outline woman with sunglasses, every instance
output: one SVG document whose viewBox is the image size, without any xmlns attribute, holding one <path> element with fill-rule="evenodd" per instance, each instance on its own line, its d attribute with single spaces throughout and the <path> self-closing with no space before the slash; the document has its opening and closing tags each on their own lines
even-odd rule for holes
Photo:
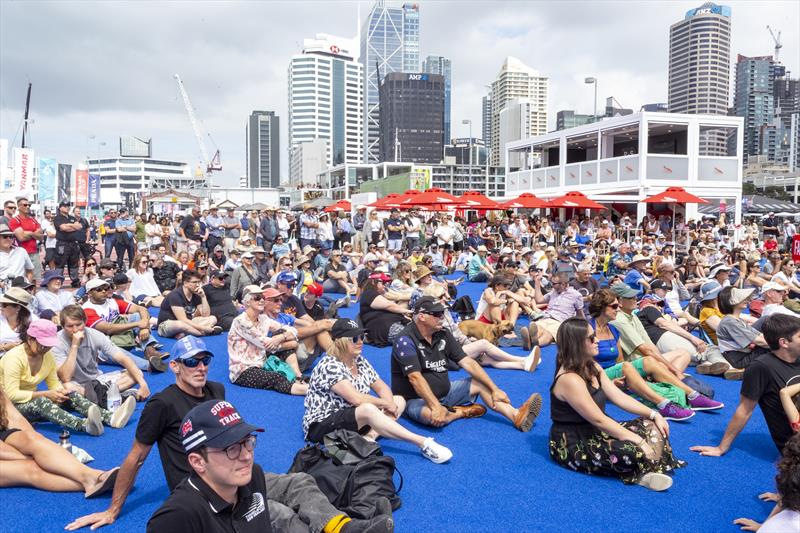
<svg viewBox="0 0 800 533">
<path fill-rule="evenodd" d="M 33 321 L 21 335 L 22 344 L 12 349 L 0 359 L 0 381 L 6 394 L 23 416 L 30 421 L 45 419 L 74 431 L 85 432 L 94 436 L 100 435 L 104 432 L 103 424 L 116 428 L 124 427 L 135 410 L 136 399 L 131 396 L 114 412 L 104 409 L 93 403 L 75 391 L 70 391 L 63 385 L 58 377 L 55 359 L 51 350 L 58 341 L 56 326 L 48 320 L 38 319 Z M 47 388 L 40 391 L 39 386 L 42 382 L 46 382 Z M 81 416 L 72 415 L 68 410 L 77 411 Z"/>
<path fill-rule="evenodd" d="M 672 484 L 672 479 L 665 474 L 686 464 L 674 458 L 668 438 L 669 426 L 662 416 L 619 390 L 603 371 L 595 359 L 599 351 L 597 338 L 593 329 L 585 319 L 570 318 L 560 326 L 557 337 L 558 351 L 554 381 L 550 391 L 552 428 L 551 426 L 549 449 L 551 458 L 559 465 L 579 472 L 617 477 L 627 484 L 637 484 L 656 491 L 667 490 Z M 640 417 L 620 424 L 605 413 L 605 403 L 609 400 L 618 407 Z"/>
<path fill-rule="evenodd" d="M 309 386 L 298 379 L 301 375 L 296 355 L 297 335 L 294 329 L 268 317 L 264 312 L 266 300 L 280 299 L 280 292 L 273 288 L 262 289 L 255 284 L 244 288 L 242 300 L 245 311 L 233 320 L 228 337 L 229 367 L 229 378 L 232 383 L 245 387 L 270 390 L 293 395 L 305 395 Z M 285 373 L 266 369 L 267 359 L 274 354 L 292 368 L 294 376 L 289 376 Z"/>
<path fill-rule="evenodd" d="M 359 433 L 372 440 L 382 437 L 406 441 L 419 447 L 423 456 L 437 464 L 444 463 L 452 457 L 452 452 L 447 448 L 435 442 L 431 436 L 427 438 L 411 432 L 396 421 L 405 409 L 405 400 L 400 396 L 393 395 L 390 389 L 362 354 L 365 330 L 352 320 L 338 319 L 331 329 L 333 344 L 316 366 L 311 376 L 308 393 L 305 400 L 305 413 L 303 419 L 303 429 L 306 440 L 321 444 L 325 435 L 338 429 L 345 429 Z"/>
<path fill-rule="evenodd" d="M 8 351 L 22 343 L 20 334 L 25 331 L 30 323 L 31 319 L 30 307 L 33 300 L 33 296 L 23 289 L 16 287 L 12 287 L 5 292 L 0 298 L 0 358 Z"/>
<path fill-rule="evenodd" d="M 151 261 L 148 253 L 140 253 L 133 259 L 133 267 L 126 272 L 126 274 L 130 282 L 129 292 L 135 303 L 140 303 L 145 306 L 150 307 L 159 307 L 163 302 L 164 298 L 155 279 Z"/>
<path fill-rule="evenodd" d="M 162 241 L 162 232 L 161 225 L 158 223 L 156 214 L 150 214 L 144 228 L 146 237 L 145 240 L 147 246 L 147 250 L 151 250 L 158 246 Z"/>
<path fill-rule="evenodd" d="M 391 344 L 394 334 L 398 333 L 409 321 L 411 311 L 407 308 L 386 298 L 385 294 L 391 279 L 388 275 L 382 272 L 373 272 L 364 283 L 360 297 L 360 316 L 365 328 L 369 333 L 368 343 L 375 346 L 387 346 Z"/>
</svg>

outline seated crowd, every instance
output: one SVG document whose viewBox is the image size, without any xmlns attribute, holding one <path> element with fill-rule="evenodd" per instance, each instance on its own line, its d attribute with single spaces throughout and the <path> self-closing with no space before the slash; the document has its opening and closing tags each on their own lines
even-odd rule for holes
<svg viewBox="0 0 800 533">
<path fill-rule="evenodd" d="M 550 456 L 557 465 L 579 472 L 610 476 L 660 492 L 673 485 L 669 473 L 686 465 L 671 449 L 669 421 L 687 421 L 698 412 L 724 409 L 714 398 L 713 377 L 742 381 L 740 401 L 718 446 L 694 446 L 692 450 L 712 457 L 726 453 L 759 404 L 778 450 L 797 454 L 790 437 L 800 430 L 800 302 L 800 285 L 794 263 L 776 248 L 759 250 L 756 236 L 747 232 L 736 248 L 717 224 L 647 219 L 636 229 L 628 217 L 561 221 L 518 216 L 470 222 L 446 213 L 428 216 L 413 208 L 402 216 L 396 208 L 382 221 L 376 211 L 329 215 L 309 206 L 298 216 L 270 208 L 237 216 L 234 210 L 192 208 L 184 217 L 130 216 L 126 210 L 107 212 L 99 226 L 105 257 L 94 246 L 84 254 L 94 226 L 64 204 L 39 238 L 53 234 L 58 252 L 43 257 L 7 242 L 15 232 L 0 223 L 0 256 L 6 254 L 0 316 L 0 486 L 28 485 L 51 491 L 84 491 L 88 497 L 114 490 L 109 509 L 76 519 L 67 529 L 110 524 L 119 516 L 142 464 L 156 443 L 171 496 L 148 522 L 148 531 L 204 531 L 210 523 L 240 524 L 242 504 L 251 510 L 246 521 L 279 531 L 392 531 L 391 504 L 377 500 L 370 518 L 352 516 L 333 507 L 310 475 L 268 473 L 252 461 L 258 427 L 249 424 L 225 398 L 225 385 L 207 380 L 210 364 L 226 364 L 231 385 L 304 397 L 303 437 L 320 445 L 332 433 L 346 429 L 368 440 L 395 439 L 415 445 L 423 457 L 439 465 L 455 456 L 449 447 L 400 423 L 401 417 L 435 429 L 494 410 L 520 432 L 531 431 L 543 407 L 540 391 L 513 402 L 483 367 L 534 372 L 542 361 L 542 348 L 554 344 L 556 370 L 550 388 Z M 30 423 L 47 420 L 71 431 L 96 435 L 128 424 L 138 402 L 145 402 L 128 455 L 119 468 L 104 472 L 88 468 L 34 430 Z M 364 344 L 385 348 L 392 364 L 388 384 L 362 353 Z M 176 383 L 152 394 L 147 373 L 173 372 Z M 211 353 L 201 337 L 226 334 L 228 355 Z M 477 302 L 458 292 L 462 282 L 486 283 Z M 637 418 L 619 422 L 605 413 L 608 400 Z M 797 511 L 795 498 L 785 495 L 774 514 Z M 339 318 L 339 311 L 357 303 L 357 320 Z M 171 353 L 164 352 L 158 338 L 176 338 Z M 466 378 L 452 380 L 448 371 L 465 370 Z M 512 355 L 507 347 L 522 347 L 526 356 Z M 225 507 L 209 512 L 212 501 Z M 220 423 L 220 409 L 230 422 Z"/>
</svg>

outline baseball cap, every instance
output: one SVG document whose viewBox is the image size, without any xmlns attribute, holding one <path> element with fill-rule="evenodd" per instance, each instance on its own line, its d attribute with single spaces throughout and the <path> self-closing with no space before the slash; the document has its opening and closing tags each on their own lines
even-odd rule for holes
<svg viewBox="0 0 800 533">
<path fill-rule="evenodd" d="M 616 283 L 611 287 L 611 291 L 619 298 L 635 298 L 640 292 L 636 290 L 624 283 Z"/>
<path fill-rule="evenodd" d="M 249 251 L 247 251 L 243 253 L 241 257 L 244 258 L 251 258 L 251 259 L 255 257 L 253 253 Z"/>
<path fill-rule="evenodd" d="M 754 294 L 756 290 L 755 288 L 742 289 L 736 288 L 731 289 L 729 304 L 734 306 L 743 302 L 750 298 Z"/>
<path fill-rule="evenodd" d="M 58 207 L 61 207 L 66 206 L 68 207 L 72 204 L 68 201 L 63 201 L 58 204 Z"/>
<path fill-rule="evenodd" d="M 186 452 L 205 447 L 224 449 L 242 440 L 249 435 L 255 432 L 264 432 L 263 428 L 246 423 L 234 406 L 225 400 L 211 400 L 200 404 L 191 409 L 183 419 L 180 428 L 181 441 Z"/>
<path fill-rule="evenodd" d="M 86 290 L 91 291 L 103 286 L 107 286 L 111 284 L 104 279 L 98 278 L 94 278 L 88 281 L 86 285 Z"/>
<path fill-rule="evenodd" d="M 670 285 L 662 280 L 658 279 L 653 281 L 650 285 L 651 290 L 662 289 L 668 291 L 672 289 L 671 283 Z"/>
<path fill-rule="evenodd" d="M 124 273 L 121 272 L 114 275 L 112 281 L 114 285 L 120 285 L 125 284 L 130 282 L 128 276 Z"/>
<path fill-rule="evenodd" d="M 173 354 L 176 359 L 184 360 L 189 359 L 200 353 L 206 353 L 212 356 L 214 355 L 206 346 L 205 342 L 199 338 L 191 335 L 187 335 L 176 342 L 173 347 Z"/>
<path fill-rule="evenodd" d="M 279 273 L 276 279 L 276 283 L 292 284 L 297 283 L 297 275 L 293 272 L 289 272 L 285 271 L 280 273 Z"/>
<path fill-rule="evenodd" d="M 330 332 L 332 339 L 336 339 L 350 337 L 354 337 L 364 333 L 365 329 L 354 320 L 341 318 L 335 321 Z"/>
<path fill-rule="evenodd" d="M 784 286 L 776 282 L 769 281 L 763 284 L 761 288 L 761 294 L 764 294 L 765 292 L 771 290 L 784 291 L 788 290 Z"/>
<path fill-rule="evenodd" d="M 723 263 L 717 263 L 712 265 L 709 272 L 709 277 L 714 277 L 719 273 L 725 271 L 730 271 L 731 267 Z"/>
<path fill-rule="evenodd" d="M 246 286 L 242 289 L 242 297 L 253 294 L 260 294 L 265 291 L 259 285 L 253 284 Z"/>
<path fill-rule="evenodd" d="M 57 331 L 57 327 L 52 321 L 44 319 L 36 319 L 29 324 L 27 331 L 27 335 L 34 338 L 40 344 L 47 347 L 52 347 L 56 345 L 58 341 Z"/>
<path fill-rule="evenodd" d="M 99 268 L 112 268 L 116 269 L 117 266 L 115 262 L 109 259 L 104 259 L 98 264 Z"/>
<path fill-rule="evenodd" d="M 316 282 L 313 282 L 307 286 L 307 292 L 311 293 L 317 297 L 321 297 L 323 294 L 323 286 Z"/>
<path fill-rule="evenodd" d="M 217 270 L 211 273 L 212 278 L 213 277 L 220 278 L 224 278 L 229 276 L 228 272 L 224 270 Z"/>
<path fill-rule="evenodd" d="M 430 296 L 422 296 L 416 303 L 414 307 L 414 312 L 417 313 L 436 314 L 444 312 L 446 308 L 439 299 L 436 299 Z"/>
<path fill-rule="evenodd" d="M 24 289 L 29 289 L 35 286 L 34 284 L 29 281 L 23 276 L 17 276 L 12 279 L 11 285 L 12 287 L 16 287 Z"/>
<path fill-rule="evenodd" d="M 366 253 L 364 257 L 364 262 L 371 262 L 369 261 L 376 262 L 380 260 L 378 258 L 375 254 L 371 253 Z"/>
</svg>

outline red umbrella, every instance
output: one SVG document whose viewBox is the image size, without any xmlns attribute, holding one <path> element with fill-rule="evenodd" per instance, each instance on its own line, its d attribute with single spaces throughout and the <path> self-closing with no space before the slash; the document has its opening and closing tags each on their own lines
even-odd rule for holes
<svg viewBox="0 0 800 533">
<path fill-rule="evenodd" d="M 571 191 L 560 197 L 555 198 L 546 203 L 545 207 L 552 208 L 569 208 L 592 209 L 602 210 L 607 208 L 599 203 L 592 200 L 582 193 L 577 191 Z"/>
<path fill-rule="evenodd" d="M 642 202 L 649 203 L 665 203 L 678 204 L 701 203 L 710 203 L 706 200 L 696 196 L 688 192 L 682 187 L 668 187 L 665 191 L 647 198 Z"/>
<path fill-rule="evenodd" d="M 403 196 L 396 193 L 390 193 L 384 197 L 377 200 L 371 204 L 366 207 L 371 207 L 379 209 L 385 209 L 393 207 L 397 207 L 396 202 Z"/>
<path fill-rule="evenodd" d="M 482 210 L 498 210 L 502 208 L 499 203 L 487 197 L 483 194 L 477 191 L 467 191 L 459 198 L 460 208 Z"/>
<path fill-rule="evenodd" d="M 439 188 L 430 188 L 421 193 L 407 197 L 399 202 L 401 207 L 412 207 L 412 206 L 429 208 L 433 206 L 442 207 L 446 207 L 450 206 L 454 207 L 458 206 L 459 202 L 458 198 Z"/>
<path fill-rule="evenodd" d="M 535 196 L 533 193 L 522 193 L 518 198 L 506 201 L 500 204 L 501 208 L 508 209 L 519 208 L 534 209 L 547 207 L 548 202 Z"/>
<path fill-rule="evenodd" d="M 336 204 L 332 204 L 324 209 L 324 212 L 335 212 L 342 211 L 347 212 L 351 211 L 352 207 L 350 201 L 342 199 L 344 200 L 339 200 Z"/>
</svg>

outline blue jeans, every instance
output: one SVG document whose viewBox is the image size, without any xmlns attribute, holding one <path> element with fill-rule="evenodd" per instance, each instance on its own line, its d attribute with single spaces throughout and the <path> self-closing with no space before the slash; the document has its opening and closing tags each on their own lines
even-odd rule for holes
<svg viewBox="0 0 800 533">
<path fill-rule="evenodd" d="M 487 273 L 485 271 L 481 271 L 476 274 L 472 276 L 469 276 L 469 281 L 474 282 L 482 282 L 487 281 L 489 277 Z"/>
<path fill-rule="evenodd" d="M 477 400 L 478 394 L 470 395 L 471 378 L 467 378 L 451 382 L 450 392 L 439 400 L 442 406 L 449 407 L 453 407 L 469 403 L 473 403 Z M 409 418 L 421 424 L 429 425 L 427 421 L 422 418 L 422 409 L 427 405 L 423 399 L 418 398 L 408 400 L 404 414 Z"/>
</svg>

